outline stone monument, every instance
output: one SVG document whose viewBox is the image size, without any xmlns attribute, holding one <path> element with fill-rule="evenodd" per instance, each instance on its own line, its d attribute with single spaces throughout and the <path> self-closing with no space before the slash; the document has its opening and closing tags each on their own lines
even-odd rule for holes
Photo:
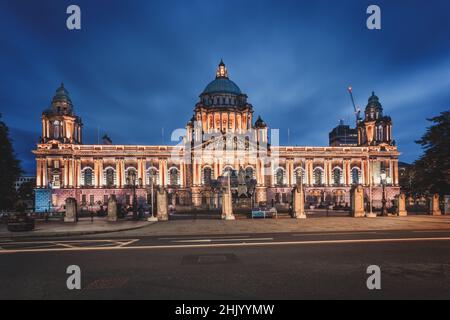
<svg viewBox="0 0 450 320">
<path fill-rule="evenodd" d="M 65 202 L 66 210 L 65 216 L 64 218 L 64 222 L 73 223 L 73 222 L 77 222 L 77 202 L 75 198 L 67 198 Z"/>
<path fill-rule="evenodd" d="M 444 198 L 444 214 L 446 215 L 450 215 L 450 195 L 445 195 Z"/>
<path fill-rule="evenodd" d="M 246 174 L 244 169 L 242 168 L 240 168 L 238 175 L 238 197 L 247 197 L 248 193 L 248 189 L 246 181 Z"/>
<path fill-rule="evenodd" d="M 163 188 L 162 188 L 157 191 L 157 217 L 158 221 L 168 221 L 169 219 L 168 204 L 168 197 L 167 190 Z"/>
<path fill-rule="evenodd" d="M 351 192 L 352 199 L 351 200 L 351 208 L 353 217 L 364 217 L 365 215 L 364 202 L 364 191 L 363 186 L 359 185 L 355 187 L 354 187 Z"/>
<path fill-rule="evenodd" d="M 435 194 L 431 197 L 430 202 L 429 214 L 435 216 L 442 215 L 442 213 L 439 206 L 439 194 Z"/>
<path fill-rule="evenodd" d="M 299 219 L 306 219 L 306 216 L 304 208 L 304 197 L 303 188 L 298 186 L 296 186 L 293 191 L 293 217 Z"/>
<path fill-rule="evenodd" d="M 235 217 L 233 213 L 232 200 L 231 189 L 229 185 L 228 185 L 225 190 L 223 194 L 222 213 L 222 219 L 227 220 L 235 220 Z"/>
<path fill-rule="evenodd" d="M 108 200 L 108 221 L 113 222 L 114 222 L 118 221 L 117 208 L 117 202 L 116 197 L 115 195 L 111 195 Z"/>
<path fill-rule="evenodd" d="M 406 198 L 405 194 L 401 193 L 397 196 L 397 215 L 400 216 L 407 216 L 406 203 Z"/>
</svg>

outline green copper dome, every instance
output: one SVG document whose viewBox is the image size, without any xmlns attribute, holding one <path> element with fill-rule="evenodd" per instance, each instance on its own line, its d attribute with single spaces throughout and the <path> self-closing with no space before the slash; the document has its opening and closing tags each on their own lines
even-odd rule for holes
<svg viewBox="0 0 450 320">
<path fill-rule="evenodd" d="M 205 89 L 202 94 L 223 94 L 221 93 L 228 94 L 241 95 L 242 93 L 240 89 L 234 82 L 230 80 L 228 76 L 228 71 L 222 59 L 216 72 L 216 79 L 209 83 Z"/>
<path fill-rule="evenodd" d="M 60 86 L 56 91 L 56 93 L 54 97 L 53 98 L 53 102 L 66 102 L 70 104 L 72 104 L 71 100 L 69 96 L 69 92 L 65 88 L 63 83 L 62 82 Z"/>
<path fill-rule="evenodd" d="M 232 81 L 227 78 L 216 78 L 215 80 L 208 84 L 204 91 L 203 90 L 203 94 L 225 93 L 231 94 L 240 95 L 242 94 L 242 93 L 239 87 Z"/>
<path fill-rule="evenodd" d="M 367 107 L 383 108 L 379 100 L 378 96 L 375 95 L 375 92 L 372 92 L 372 94 L 369 98 Z"/>
</svg>

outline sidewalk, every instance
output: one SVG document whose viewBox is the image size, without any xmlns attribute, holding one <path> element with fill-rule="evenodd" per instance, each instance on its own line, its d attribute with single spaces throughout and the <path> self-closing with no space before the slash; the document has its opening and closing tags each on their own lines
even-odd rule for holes
<svg viewBox="0 0 450 320">
<path fill-rule="evenodd" d="M 105 233 L 114 233 L 114 236 L 132 237 L 147 236 L 175 236 L 222 235 L 278 233 L 287 233 L 292 232 L 309 233 L 381 231 L 386 230 L 390 231 L 425 230 L 437 230 L 450 231 L 450 216 L 418 216 L 396 217 L 360 218 L 344 217 L 310 217 L 304 220 L 286 218 L 276 219 L 240 219 L 233 221 L 226 221 L 215 219 L 189 219 L 152 223 L 144 221 L 129 221 L 109 222 L 104 218 L 96 218 L 93 224 L 88 217 L 75 224 L 59 222 L 37 222 L 35 231 L 12 233 L 7 230 L 4 224 L 0 225 L 0 238 L 9 239 L 39 237 L 76 236 L 85 235 L 96 235 L 100 237 Z"/>
<path fill-rule="evenodd" d="M 83 218 L 77 223 L 65 223 L 58 221 L 42 222 L 44 221 L 37 221 L 35 230 L 30 232 L 8 232 L 6 224 L 0 224 L 0 238 L 16 238 L 39 237 L 51 237 L 74 236 L 87 235 L 135 230 L 153 224 L 146 221 L 128 221 L 108 222 L 106 218 L 96 218 L 92 223 L 90 218 Z"/>
<path fill-rule="evenodd" d="M 306 233 L 349 232 L 380 231 L 387 230 L 387 231 L 430 230 L 446 230 L 450 231 L 450 216 L 409 216 L 405 217 L 388 217 L 366 218 L 338 217 L 324 217 L 314 218 L 310 217 L 304 220 L 291 219 L 287 218 L 279 219 L 239 219 L 234 221 L 230 221 L 201 219 L 194 219 L 178 220 L 166 222 L 159 222 L 146 228 L 139 230 L 125 232 L 123 236 L 175 236 L 222 235 L 253 234 L 276 233 L 287 233 L 291 232 Z M 115 237 L 121 234 L 116 232 Z"/>
</svg>

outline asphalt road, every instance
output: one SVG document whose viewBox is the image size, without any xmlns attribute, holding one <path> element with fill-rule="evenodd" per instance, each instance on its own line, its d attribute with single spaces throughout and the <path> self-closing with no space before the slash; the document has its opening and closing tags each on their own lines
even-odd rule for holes
<svg viewBox="0 0 450 320">
<path fill-rule="evenodd" d="M 416 299 L 450 299 L 450 231 L 414 231 L 385 231 L 330 233 L 293 233 L 254 235 L 211 235 L 207 236 L 116 238 L 112 236 L 89 238 L 28 239 L 17 242 L 0 240 L 0 299 L 231 299 L 372 299 L 393 298 Z M 68 265 L 79 265 L 82 273 L 82 290 L 70 291 L 66 286 Z M 367 289 L 366 281 L 369 276 L 366 272 L 369 265 L 378 265 L 381 269 L 381 290 L 371 291 Z"/>
</svg>

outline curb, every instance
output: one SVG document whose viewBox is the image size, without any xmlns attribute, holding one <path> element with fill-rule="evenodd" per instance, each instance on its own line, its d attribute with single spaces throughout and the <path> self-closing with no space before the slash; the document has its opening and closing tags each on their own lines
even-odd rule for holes
<svg viewBox="0 0 450 320">
<path fill-rule="evenodd" d="M 8 239 L 41 238 L 66 237 L 77 236 L 91 235 L 102 234 L 107 234 L 111 233 L 129 231 L 141 229 L 152 225 L 157 222 L 147 222 L 149 223 L 141 226 L 125 228 L 112 230 L 105 230 L 83 231 L 65 232 L 41 234 L 33 234 L 33 232 L 27 233 L 16 234 L 11 232 L 6 236 L 1 235 L 0 240 L 4 239 Z"/>
</svg>

